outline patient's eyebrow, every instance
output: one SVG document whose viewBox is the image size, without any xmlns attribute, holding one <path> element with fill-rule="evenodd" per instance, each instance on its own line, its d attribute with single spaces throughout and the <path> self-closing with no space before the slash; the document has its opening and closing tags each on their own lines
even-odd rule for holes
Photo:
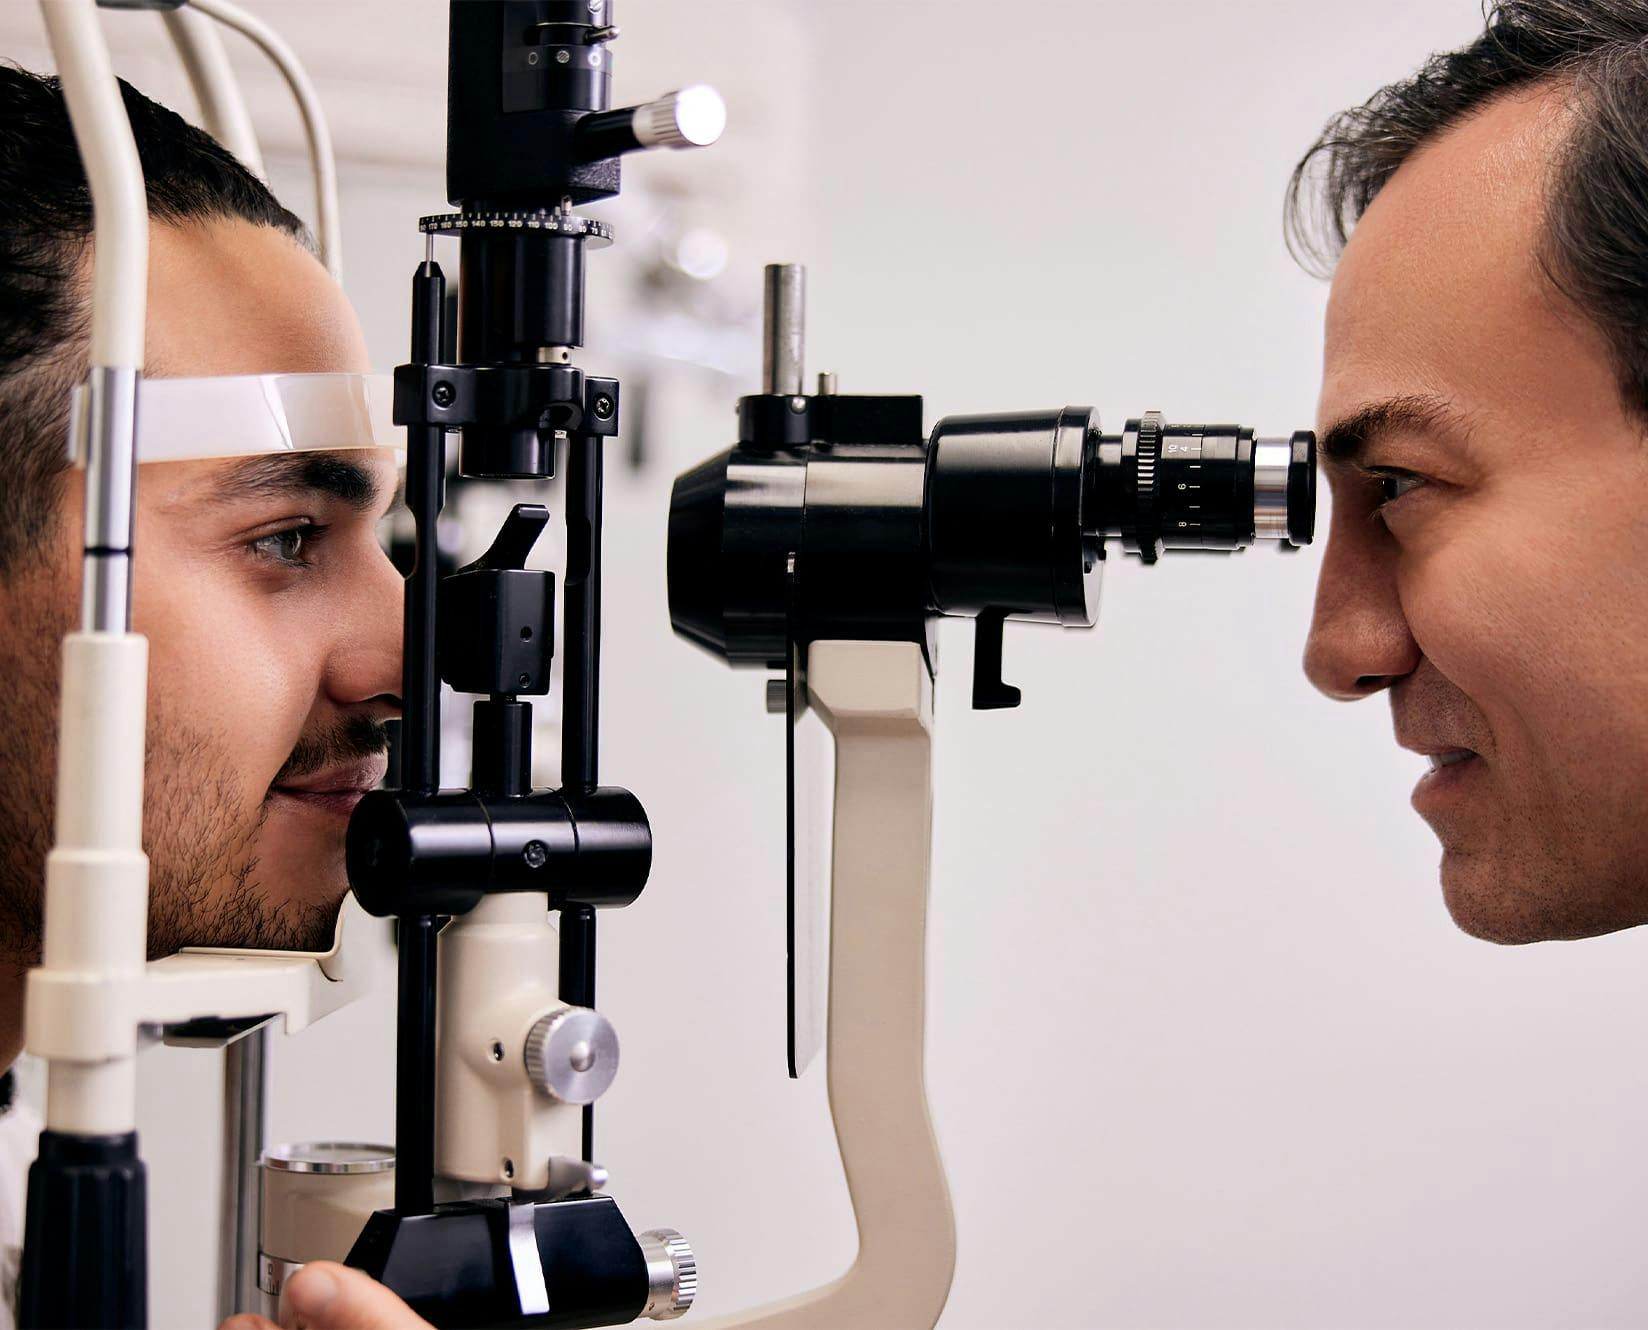
<svg viewBox="0 0 1648 1330">
<path fill-rule="evenodd" d="M 372 470 L 350 459 L 347 453 L 285 453 L 243 461 L 227 469 L 206 486 L 202 496 L 207 503 L 224 504 L 255 500 L 323 495 L 340 501 L 356 511 L 369 512 L 383 496 L 379 482 Z"/>
<path fill-rule="evenodd" d="M 1427 394 L 1395 396 L 1363 406 L 1333 422 L 1321 436 L 1319 448 L 1323 458 L 1351 465 L 1359 465 L 1381 436 L 1398 432 L 1468 432 L 1468 421 L 1443 398 Z"/>
</svg>

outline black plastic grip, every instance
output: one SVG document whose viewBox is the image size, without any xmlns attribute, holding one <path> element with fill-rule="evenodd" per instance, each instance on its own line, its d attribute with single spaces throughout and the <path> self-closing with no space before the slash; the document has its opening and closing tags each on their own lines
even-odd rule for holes
<svg viewBox="0 0 1648 1330">
<path fill-rule="evenodd" d="M 134 1132 L 117 1135 L 74 1135 L 48 1130 L 41 1132 L 38 1155 L 29 1172 L 18 1316 L 21 1330 L 140 1330 L 147 1325 L 146 1179 Z"/>
</svg>

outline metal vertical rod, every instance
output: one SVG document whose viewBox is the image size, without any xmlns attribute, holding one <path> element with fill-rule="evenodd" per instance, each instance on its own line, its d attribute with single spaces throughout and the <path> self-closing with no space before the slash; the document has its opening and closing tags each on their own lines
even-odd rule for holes
<svg viewBox="0 0 1648 1330">
<path fill-rule="evenodd" d="M 567 789 L 584 792 L 598 785 L 599 759 L 598 715 L 599 711 L 601 544 L 603 469 L 602 440 L 597 436 L 575 435 L 569 445 L 566 483 L 568 563 L 564 593 L 564 640 L 562 782 Z"/>
<path fill-rule="evenodd" d="M 402 788 L 429 793 L 439 788 L 440 742 L 440 685 L 436 661 L 436 602 L 438 586 L 437 523 L 444 502 L 445 454 L 443 429 L 431 426 L 409 426 L 406 501 L 415 523 L 415 558 L 405 585 L 405 635 L 403 669 Z M 445 277 L 438 265 L 427 259 L 413 278 L 412 363 L 439 363 L 445 303 Z"/>
<path fill-rule="evenodd" d="M 440 683 L 436 655 L 436 603 L 438 586 L 437 527 L 444 496 L 445 436 L 439 426 L 408 427 L 407 503 L 415 522 L 415 563 L 406 580 L 403 669 L 402 788 L 429 793 L 438 789 L 440 760 Z M 398 937 L 395 1205 L 403 1213 L 425 1213 L 433 1207 L 435 1062 L 436 919 L 429 915 L 400 919 Z M 414 275 L 411 361 L 423 364 L 439 362 L 445 309 L 445 277 L 430 255 Z"/>
<path fill-rule="evenodd" d="M 578 434 L 569 443 L 566 482 L 568 561 L 564 600 L 564 640 L 562 785 L 577 793 L 594 789 L 599 781 L 599 703 L 603 448 L 601 437 Z M 595 1005 L 596 912 L 588 905 L 562 910 L 560 936 L 561 998 L 572 1005 Z M 584 1155 L 587 1161 L 593 1155 L 593 1106 L 584 1110 Z"/>
<path fill-rule="evenodd" d="M 433 1209 L 435 1045 L 436 920 L 428 915 L 400 919 L 398 933 L 395 1209 L 405 1214 L 426 1213 Z"/>
<path fill-rule="evenodd" d="M 804 393 L 805 266 L 797 264 L 771 264 L 764 268 L 763 337 L 763 391 L 767 394 L 798 396 Z"/>
<path fill-rule="evenodd" d="M 220 1185 L 220 1236 L 217 1320 L 224 1320 L 238 1312 L 255 1311 L 258 1305 L 257 1271 L 259 1198 L 258 1167 L 266 1140 L 268 1025 L 264 1025 L 230 1042 L 224 1049 L 222 1171 Z"/>
</svg>

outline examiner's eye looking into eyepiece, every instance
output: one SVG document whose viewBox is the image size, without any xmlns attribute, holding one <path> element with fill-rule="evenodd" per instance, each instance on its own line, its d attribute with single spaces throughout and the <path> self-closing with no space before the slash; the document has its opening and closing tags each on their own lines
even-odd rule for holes
<svg viewBox="0 0 1648 1330">
<path fill-rule="evenodd" d="M 1426 483 L 1424 478 L 1413 473 L 1394 469 L 1369 469 L 1368 474 L 1378 484 L 1379 496 L 1375 511 L 1382 511 L 1415 489 Z"/>
</svg>

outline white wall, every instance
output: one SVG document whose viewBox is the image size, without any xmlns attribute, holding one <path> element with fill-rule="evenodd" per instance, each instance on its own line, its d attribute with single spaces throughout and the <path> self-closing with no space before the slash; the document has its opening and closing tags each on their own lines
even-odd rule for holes
<svg viewBox="0 0 1648 1330">
<path fill-rule="evenodd" d="M 1440 905 L 1432 838 L 1405 805 L 1416 762 L 1393 749 L 1382 704 L 1337 709 L 1309 693 L 1297 670 L 1317 556 L 1252 551 L 1235 560 L 1111 561 L 1100 627 L 1091 633 L 1009 630 L 1005 668 L 1026 702 L 1008 714 L 968 711 L 969 636 L 957 625 L 942 634 L 928 1079 L 959 1214 L 961 1260 L 945 1327 L 1542 1327 L 1636 1323 L 1648 1301 L 1637 1200 L 1647 1079 L 1636 1051 L 1644 942 L 1630 934 L 1573 946 L 1499 951 L 1456 934 Z M 1064 3 L 1029 5 L 847 1 L 755 7 L 717 0 L 674 6 L 669 66 L 756 81 L 768 137 L 715 179 L 736 209 L 763 210 L 734 253 L 751 290 L 761 262 L 799 257 L 811 265 L 810 365 L 838 370 L 845 390 L 924 392 L 930 414 L 1092 402 L 1111 425 L 1149 408 L 1284 431 L 1309 422 L 1316 385 L 1323 287 L 1295 271 L 1280 245 L 1280 195 L 1291 164 L 1327 115 L 1477 29 L 1477 0 Z M 664 600 L 663 530 L 671 474 L 728 443 L 733 387 L 720 402 L 683 390 L 667 455 L 644 477 L 615 474 L 609 496 L 605 777 L 634 787 L 653 815 L 659 866 L 640 904 L 603 920 L 602 1003 L 624 1038 L 625 1071 L 601 1111 L 600 1154 L 632 1222 L 680 1226 L 701 1253 L 707 1314 L 829 1279 L 851 1256 L 853 1238 L 817 1075 L 795 1086 L 782 1077 L 782 736 L 753 675 L 735 674 L 671 637 Z M 202 1324 L 207 1303 L 194 1274 L 210 1220 L 208 1174 L 180 1170 L 210 1152 L 211 1058 L 163 1052 L 148 1063 L 146 1127 L 156 1194 L 156 1324 Z M 388 1136 L 392 1058 L 387 996 L 278 1048 L 275 1135 Z M 438 173 L 405 161 L 354 170 L 345 199 L 357 262 L 349 281 L 384 364 L 399 357 L 411 214 L 439 196 Z M 630 2 L 622 52 L 646 48 L 656 6 Z M 769 120 L 792 101 L 801 112 L 776 135 Z M 402 9 L 362 0 L 352 19 Z"/>
</svg>

